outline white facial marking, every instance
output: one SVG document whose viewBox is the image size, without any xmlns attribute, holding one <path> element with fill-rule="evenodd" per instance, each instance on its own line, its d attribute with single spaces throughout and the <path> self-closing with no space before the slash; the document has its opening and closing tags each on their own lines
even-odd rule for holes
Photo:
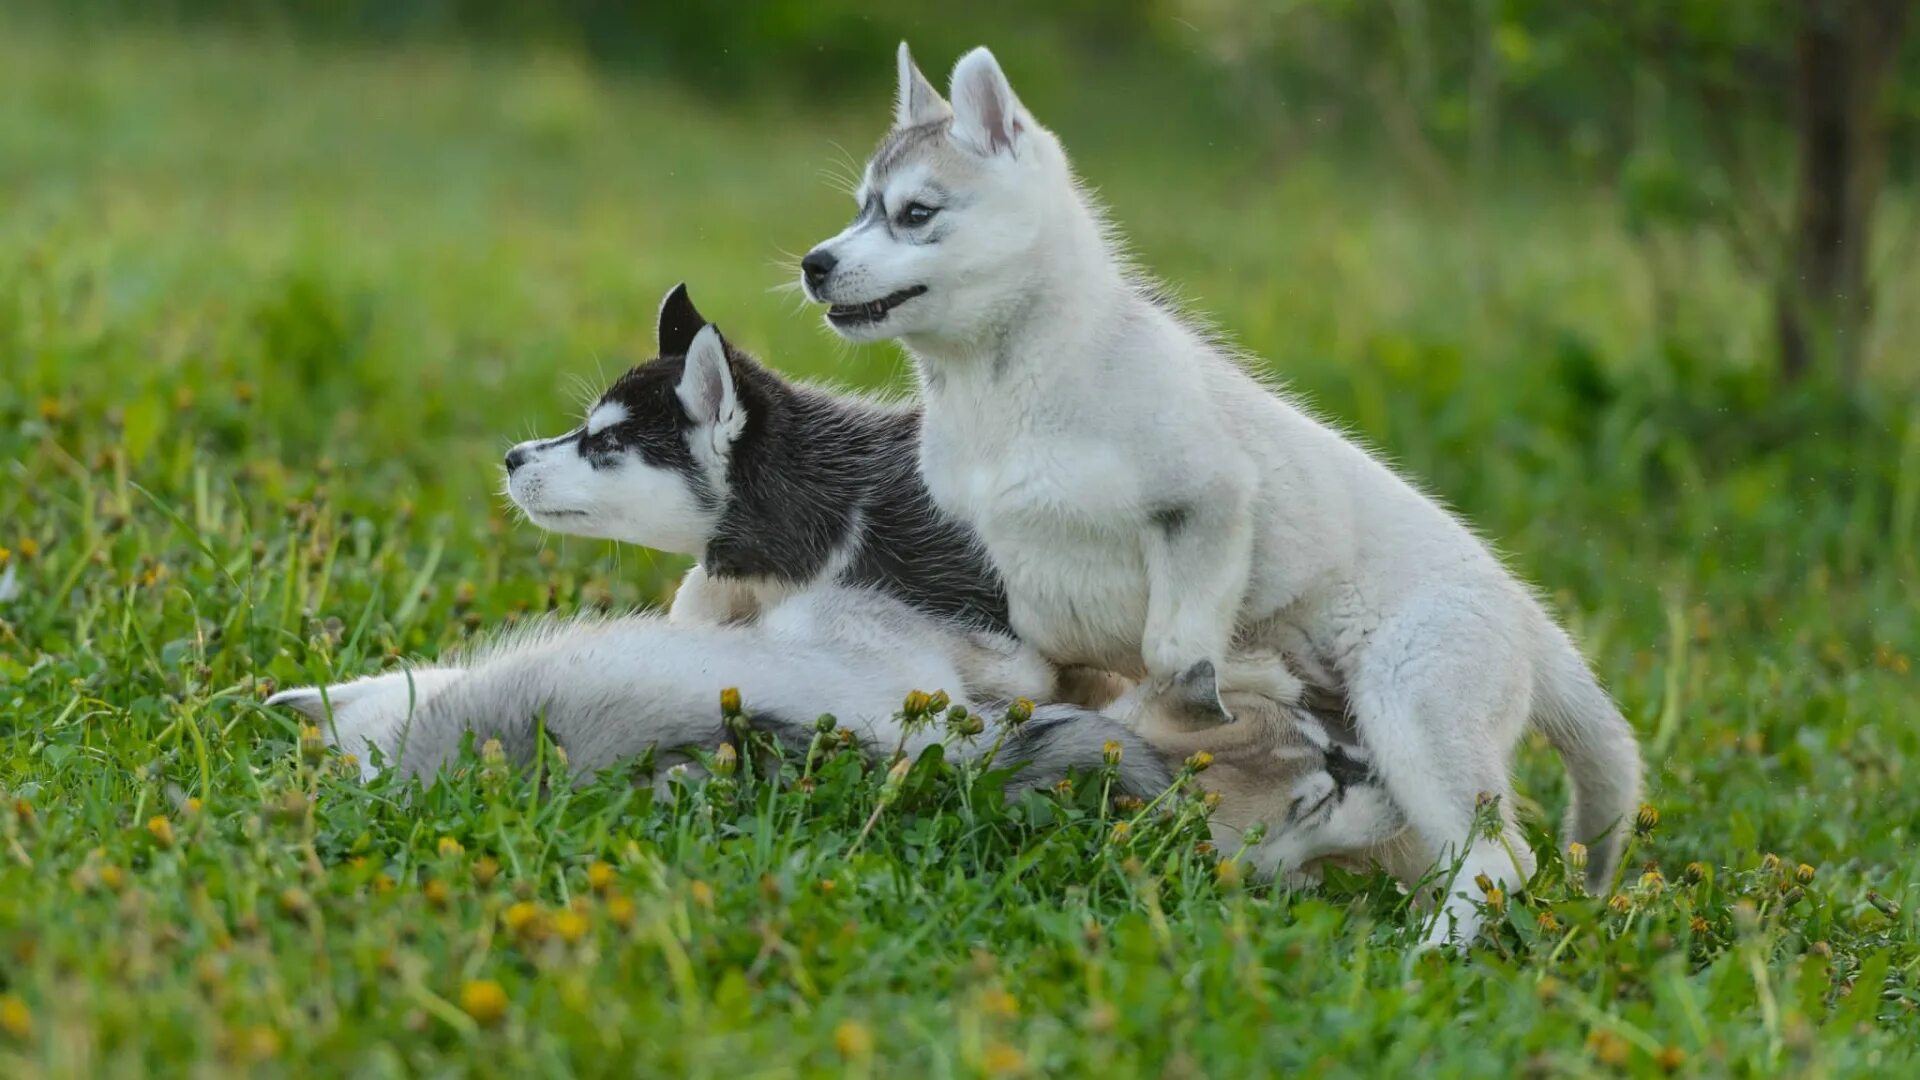
<svg viewBox="0 0 1920 1080">
<path fill-rule="evenodd" d="M 585 434 L 589 436 L 595 435 L 607 428 L 621 423 L 627 419 L 628 413 L 624 405 L 617 402 L 609 401 L 597 405 L 587 418 Z"/>
</svg>

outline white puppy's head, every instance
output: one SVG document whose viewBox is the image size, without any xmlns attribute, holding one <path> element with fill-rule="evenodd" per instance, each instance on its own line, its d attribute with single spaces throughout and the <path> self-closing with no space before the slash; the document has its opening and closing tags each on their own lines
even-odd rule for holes
<svg viewBox="0 0 1920 1080">
<path fill-rule="evenodd" d="M 623 374 L 592 406 L 582 426 L 555 438 L 521 442 L 506 455 L 507 495 L 534 523 L 556 532 L 621 541 L 669 552 L 701 556 L 719 522 L 732 447 L 746 424 L 736 376 L 746 360 L 735 355 L 716 329 L 696 312 L 683 284 L 670 292 L 661 305 L 658 334 L 660 356 Z"/>
<path fill-rule="evenodd" d="M 945 340 L 969 340 L 1017 315 L 1030 302 L 1029 285 L 1044 268 L 1038 250 L 1075 188 L 1060 144 L 1023 108 L 992 53 L 980 47 L 961 58 L 952 75 L 949 105 L 918 70 L 903 42 L 898 53 L 899 90 L 894 127 L 870 159 L 856 197 L 858 216 L 841 233 L 819 244 L 802 259 L 802 286 L 812 300 L 830 305 L 826 318 L 831 329 L 855 342 L 920 335 Z"/>
</svg>

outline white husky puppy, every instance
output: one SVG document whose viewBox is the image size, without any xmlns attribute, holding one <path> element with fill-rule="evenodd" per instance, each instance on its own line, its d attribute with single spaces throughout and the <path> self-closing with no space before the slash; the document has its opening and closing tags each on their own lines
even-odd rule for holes
<svg viewBox="0 0 1920 1080">
<path fill-rule="evenodd" d="M 991 53 L 977 48 L 958 63 L 945 101 L 901 47 L 895 126 L 866 165 L 855 222 L 802 259 L 803 285 L 837 333 L 856 341 L 899 338 L 914 356 L 926 404 L 919 463 L 936 505 L 974 526 L 1006 586 L 1013 629 L 1055 661 L 1142 672 L 1164 686 L 1203 661 L 1221 662 L 1226 687 L 1285 691 L 1286 669 L 1347 700 L 1358 730 L 1430 859 L 1462 858 L 1461 872 L 1511 883 L 1517 870 L 1499 844 L 1472 843 L 1477 795 L 1498 794 L 1513 848 L 1526 855 L 1511 818 L 1509 755 L 1529 719 L 1540 726 L 1568 761 L 1575 794 L 1567 830 L 1592 847 L 1589 882 L 1606 883 L 1618 854 L 1621 822 L 1637 801 L 1641 770 L 1634 734 L 1565 633 L 1530 593 L 1465 526 L 1378 460 L 1249 375 L 1235 352 L 1172 307 L 1130 268 L 1102 215 L 1077 182 L 1060 142 L 1023 107 Z M 1474 928 L 1474 906 L 1458 893 L 1447 902 L 1462 937 Z"/>
</svg>

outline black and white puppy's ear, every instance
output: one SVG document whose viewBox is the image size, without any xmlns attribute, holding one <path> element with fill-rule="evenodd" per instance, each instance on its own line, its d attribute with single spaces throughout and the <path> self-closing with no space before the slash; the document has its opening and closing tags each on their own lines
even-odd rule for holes
<svg viewBox="0 0 1920 1080">
<path fill-rule="evenodd" d="M 1176 716 L 1190 728 L 1202 728 L 1232 722 L 1233 718 L 1221 699 L 1216 668 L 1211 660 L 1201 660 L 1173 679 L 1166 691 L 1166 701 Z"/>
<path fill-rule="evenodd" d="M 913 62 L 907 43 L 902 40 L 897 51 L 898 84 L 895 123 L 896 127 L 903 128 L 914 127 L 943 120 L 952 115 L 951 108 Z"/>
<path fill-rule="evenodd" d="M 1022 108 L 998 62 L 988 49 L 980 46 L 963 56 L 954 69 L 950 89 L 954 120 L 952 132 L 955 139 L 970 150 L 988 158 L 1003 153 L 1016 158 L 1024 129 Z"/>
<path fill-rule="evenodd" d="M 701 328 L 693 337 L 687 349 L 684 371 L 675 391 L 683 410 L 695 426 L 689 436 L 695 453 L 710 465 L 723 461 L 733 442 L 744 428 L 746 417 L 739 400 L 733 369 L 724 340 L 715 326 L 710 324 Z"/>
<path fill-rule="evenodd" d="M 657 324 L 657 343 L 658 355 L 685 355 L 690 349 L 695 335 L 709 323 L 693 305 L 685 283 L 680 283 L 667 293 L 660 306 Z"/>
</svg>

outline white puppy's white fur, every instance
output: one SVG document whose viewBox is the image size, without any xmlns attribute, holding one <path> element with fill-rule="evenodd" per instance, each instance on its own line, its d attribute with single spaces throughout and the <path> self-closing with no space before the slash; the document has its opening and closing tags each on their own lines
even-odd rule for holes
<svg viewBox="0 0 1920 1080">
<path fill-rule="evenodd" d="M 1226 688 L 1285 693 L 1286 665 L 1310 683 L 1347 696 L 1359 732 L 1431 859 L 1460 858 L 1462 875 L 1512 883 L 1531 872 L 1531 857 L 1513 825 L 1508 759 L 1530 718 L 1565 756 L 1576 792 L 1567 837 L 1591 845 L 1590 880 L 1603 885 L 1617 857 L 1622 820 L 1637 801 L 1641 769 L 1634 735 L 1562 628 L 1465 526 L 1375 458 L 1248 374 L 1234 351 L 1153 296 L 1123 258 L 1100 213 L 1075 179 L 1060 143 L 1023 108 L 991 53 L 976 48 L 953 71 L 950 107 L 914 68 L 902 45 L 897 127 L 867 166 L 856 223 L 815 250 L 832 256 L 832 273 L 804 284 L 814 299 L 836 305 L 828 321 L 852 340 L 899 338 L 913 354 L 927 405 L 920 464 L 936 502 L 977 529 L 1008 587 L 1014 629 L 1056 662 L 1088 664 L 1170 680 L 1200 660 L 1222 661 Z M 1474 842 L 1476 796 L 1496 794 L 1519 868 L 1498 843 Z M 1456 892 L 1439 932 L 1471 935 L 1476 908 Z M 873 320 L 858 306 L 924 287 Z"/>
</svg>

